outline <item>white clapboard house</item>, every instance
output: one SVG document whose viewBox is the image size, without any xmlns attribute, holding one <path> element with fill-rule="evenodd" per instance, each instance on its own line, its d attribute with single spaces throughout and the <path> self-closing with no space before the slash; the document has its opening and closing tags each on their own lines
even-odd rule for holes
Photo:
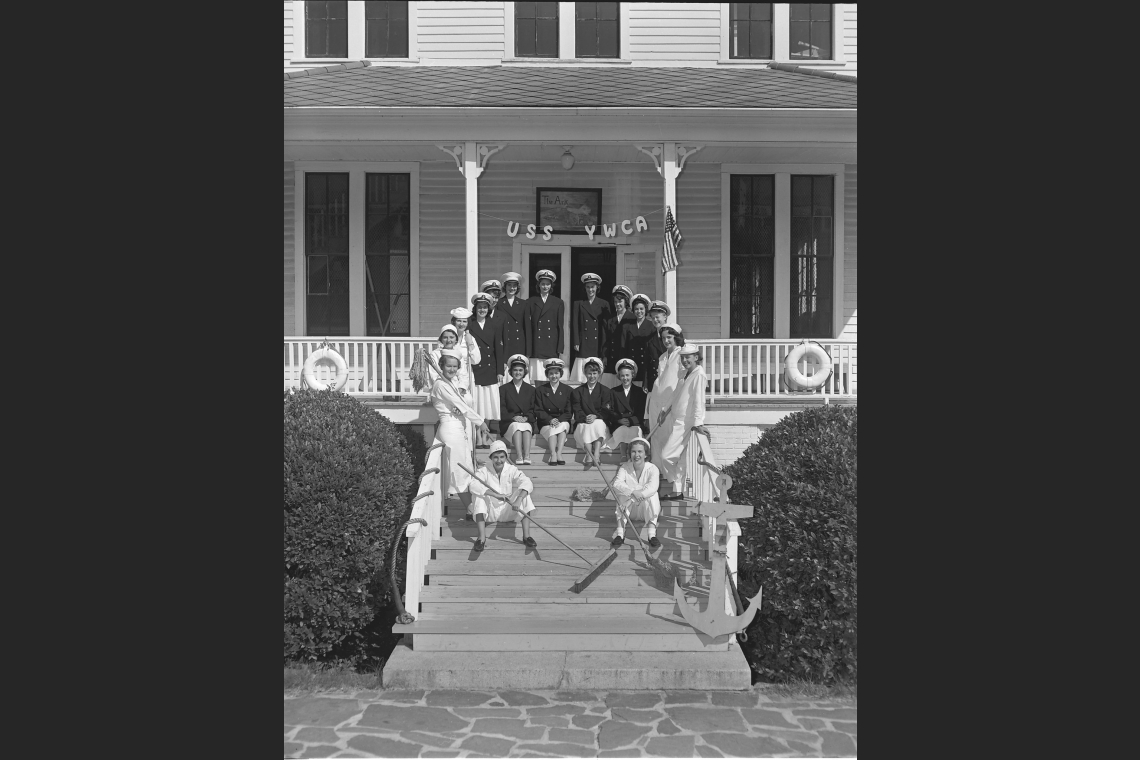
<svg viewBox="0 0 1140 760">
<path fill-rule="evenodd" d="M 526 2 L 284 2 L 284 388 L 302 388 L 307 357 L 325 343 L 343 357 L 348 391 L 400 424 L 419 425 L 430 443 L 436 414 L 411 387 L 408 373 L 416 347 L 432 346 L 452 307 L 467 305 L 481 283 L 511 270 L 523 274 L 523 297 L 534 294 L 534 272 L 548 268 L 559 274 L 554 292 L 569 304 L 582 296 L 581 273 L 599 273 L 605 299 L 616 283 L 669 303 L 687 339 L 702 346 L 712 443 L 694 435 L 689 455 L 705 475 L 692 484 L 694 499 L 719 499 L 718 464 L 729 463 L 783 415 L 816 403 L 855 403 L 857 396 L 857 16 L 855 4 Z M 498 629 L 532 631 L 538 648 L 562 653 L 562 684 L 587 683 L 606 668 L 573 659 L 616 648 L 737 657 L 707 687 L 739 687 L 742 660 L 731 636 L 703 639 L 664 617 L 673 602 L 636 570 L 613 565 L 592 585 L 604 614 L 575 629 L 539 585 L 507 586 L 510 603 L 552 601 L 519 618 L 499 594 L 462 568 L 491 565 L 493 550 L 471 562 L 468 526 L 445 513 L 438 473 L 423 480 L 416 509 L 430 525 L 410 528 L 407 609 L 420 618 L 407 629 L 412 647 L 391 662 L 393 668 L 419 651 L 462 658 L 494 644 Z M 588 531 L 574 521 L 612 519 L 613 506 L 586 506 L 569 498 L 582 478 L 581 468 L 533 468 L 552 502 L 584 550 L 600 556 L 612 527 Z M 680 502 L 663 512 L 663 555 L 691 564 L 694 578 L 709 587 L 709 530 Z M 784 359 L 806 340 L 819 344 L 831 360 L 803 359 L 796 367 L 800 379 L 828 375 L 821 387 L 789 384 Z M 390 682 L 463 686 L 452 671 L 418 671 L 410 665 Z M 681 234 L 677 268 L 662 272 L 666 208 L 671 210 Z M 691 667 L 679 674 L 662 672 L 639 684 L 694 684 Z M 735 568 L 735 521 L 719 529 Z M 633 591 L 605 584 L 640 578 Z M 628 566 L 641 556 L 627 550 L 620 559 Z M 582 563 L 562 547 L 570 570 Z M 517 548 L 507 530 L 503 546 Z"/>
</svg>

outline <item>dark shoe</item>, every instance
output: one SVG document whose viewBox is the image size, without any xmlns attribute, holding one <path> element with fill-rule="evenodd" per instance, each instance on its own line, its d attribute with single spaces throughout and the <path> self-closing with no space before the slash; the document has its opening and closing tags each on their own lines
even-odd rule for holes
<svg viewBox="0 0 1140 760">
<path fill-rule="evenodd" d="M 662 543 L 654 536 L 649 538 L 647 543 L 650 547 L 655 548 L 659 547 Z"/>
<path fill-rule="evenodd" d="M 534 538 L 529 536 L 524 539 L 523 543 L 529 547 L 536 547 L 537 543 Z"/>
<path fill-rule="evenodd" d="M 471 513 L 467 513 L 465 517 L 466 522 L 467 521 L 474 521 L 474 517 Z"/>
<path fill-rule="evenodd" d="M 684 498 L 683 493 L 673 493 L 665 496 L 664 499 L 679 500 Z"/>
<path fill-rule="evenodd" d="M 559 464 L 557 461 L 551 460 L 547 462 L 548 467 L 549 466 L 555 466 Z"/>
<path fill-rule="evenodd" d="M 624 538 L 621 536 L 616 536 L 611 541 L 611 547 L 616 548 L 622 546 L 624 543 Z"/>
<path fill-rule="evenodd" d="M 566 461 L 564 460 L 560 460 L 556 462 L 557 465 L 562 466 L 566 465 Z"/>
<path fill-rule="evenodd" d="M 474 547 L 475 552 L 482 552 L 485 547 L 485 542 L 481 540 L 476 540 Z"/>
</svg>

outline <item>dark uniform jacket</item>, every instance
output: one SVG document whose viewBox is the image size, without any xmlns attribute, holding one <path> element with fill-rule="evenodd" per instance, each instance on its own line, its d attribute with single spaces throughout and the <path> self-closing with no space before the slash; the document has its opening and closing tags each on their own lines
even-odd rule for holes
<svg viewBox="0 0 1140 760">
<path fill-rule="evenodd" d="M 571 401 L 574 423 L 576 425 L 586 422 L 586 417 L 591 414 L 596 415 L 605 422 L 606 426 L 612 431 L 615 424 L 613 413 L 613 400 L 611 390 L 598 382 L 591 393 L 586 382 L 574 389 L 571 395 Z"/>
<path fill-rule="evenodd" d="M 606 361 L 605 372 L 616 375 L 616 362 L 622 358 L 627 358 L 623 342 L 623 326 L 633 319 L 627 310 L 620 323 L 614 313 L 603 323 L 603 353 L 601 357 Z"/>
<path fill-rule="evenodd" d="M 480 352 L 481 360 L 479 364 L 471 365 L 475 384 L 482 386 L 493 385 L 497 383 L 497 376 L 502 374 L 502 366 L 507 357 L 502 354 L 501 326 L 498 321 L 488 317 L 484 326 L 480 327 L 477 320 L 473 316 L 468 322 L 468 331 L 475 340 Z"/>
<path fill-rule="evenodd" d="M 540 296 L 532 296 L 527 303 L 526 320 L 531 331 L 528 337 L 528 358 L 538 358 L 542 359 L 555 357 L 565 353 L 565 336 L 562 331 L 565 314 L 564 302 L 552 293 L 544 304 Z"/>
<path fill-rule="evenodd" d="M 613 415 L 615 428 L 617 427 L 621 418 L 629 418 L 632 426 L 640 427 L 643 435 L 647 430 L 647 424 L 644 418 L 647 401 L 647 393 L 636 385 L 631 385 L 628 398 L 620 385 L 611 390 L 614 411 Z"/>
<path fill-rule="evenodd" d="M 525 416 L 532 427 L 532 432 L 536 432 L 535 403 L 536 396 L 534 386 L 524 381 L 520 390 L 516 391 L 513 380 L 499 386 L 500 404 L 500 416 L 499 429 L 504 434 L 516 416 Z"/>
<path fill-rule="evenodd" d="M 571 346 L 578 345 L 574 358 L 602 357 L 605 343 L 604 323 L 612 314 L 609 303 L 596 296 L 592 305 L 586 299 L 573 302 L 570 326 L 571 334 Z"/>
<path fill-rule="evenodd" d="M 529 357 L 530 331 L 529 324 L 526 319 L 527 300 L 516 297 L 513 306 L 508 303 L 505 297 L 498 302 L 495 311 L 496 318 L 500 320 L 502 325 L 501 337 L 503 345 L 503 353 L 502 364 L 511 356 L 517 354 L 522 354 Z"/>
<path fill-rule="evenodd" d="M 555 421 L 564 422 L 570 422 L 572 415 L 571 399 L 572 389 L 565 383 L 560 383 L 556 393 L 550 383 L 546 382 L 538 385 L 536 392 L 536 401 L 535 412 L 540 428 L 548 425 Z"/>
<path fill-rule="evenodd" d="M 665 346 L 659 334 L 655 333 L 653 337 L 648 341 L 647 352 L 648 350 L 648 361 L 646 370 L 645 391 L 652 390 L 653 384 L 656 380 L 659 368 L 659 359 L 666 351 Z"/>
<path fill-rule="evenodd" d="M 646 317 L 638 329 L 634 318 L 623 324 L 622 332 L 623 348 L 625 356 L 635 361 L 638 367 L 638 372 L 635 379 L 645 381 L 649 364 L 649 343 L 656 333 L 656 327 L 650 318 Z"/>
</svg>

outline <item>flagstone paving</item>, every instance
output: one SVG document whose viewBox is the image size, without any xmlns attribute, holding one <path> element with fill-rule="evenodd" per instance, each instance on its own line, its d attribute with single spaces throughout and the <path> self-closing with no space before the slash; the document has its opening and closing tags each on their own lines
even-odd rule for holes
<svg viewBox="0 0 1140 760">
<path fill-rule="evenodd" d="M 288 758 L 385 757 L 855 757 L 857 753 L 857 709 L 856 700 L 790 701 L 766 694 L 763 685 L 744 692 L 670 691 L 613 692 L 569 691 L 527 691 L 387 690 L 284 696 L 284 756 Z"/>
</svg>

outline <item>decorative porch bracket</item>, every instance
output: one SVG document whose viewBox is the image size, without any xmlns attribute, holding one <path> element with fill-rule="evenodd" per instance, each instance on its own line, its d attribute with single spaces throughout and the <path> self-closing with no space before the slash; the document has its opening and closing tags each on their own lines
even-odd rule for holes
<svg viewBox="0 0 1140 760">
<path fill-rule="evenodd" d="M 635 144 L 635 148 L 653 159 L 657 172 L 664 178 L 664 201 L 666 209 L 671 209 L 675 220 L 679 225 L 679 216 L 676 203 L 676 179 L 683 169 L 687 158 L 703 148 L 703 145 L 691 146 L 679 145 L 675 142 L 665 142 L 660 144 Z M 676 269 L 664 273 L 664 301 L 669 304 L 675 315 L 677 310 Z M 665 229 L 665 210 L 662 214 L 662 229 Z"/>
<path fill-rule="evenodd" d="M 478 144 L 472 140 L 451 146 L 445 145 L 435 146 L 455 159 L 457 168 L 465 179 L 466 201 L 466 287 L 464 301 L 478 290 L 478 179 L 484 170 L 490 157 L 505 148 L 506 144 L 492 145 Z"/>
</svg>

